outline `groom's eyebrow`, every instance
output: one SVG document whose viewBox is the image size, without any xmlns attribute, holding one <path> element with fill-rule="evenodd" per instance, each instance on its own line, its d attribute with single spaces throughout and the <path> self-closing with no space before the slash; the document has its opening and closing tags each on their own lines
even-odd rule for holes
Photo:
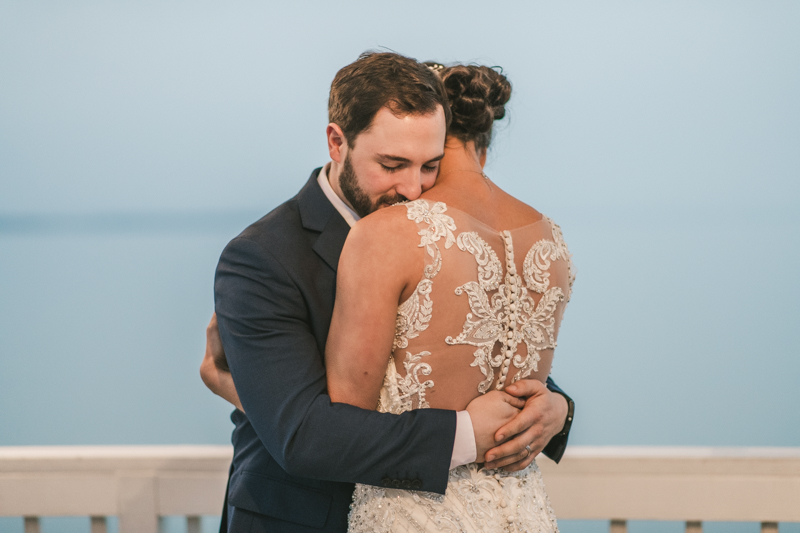
<svg viewBox="0 0 800 533">
<path fill-rule="evenodd" d="M 386 154 L 378 154 L 378 157 L 382 159 L 396 162 L 405 163 L 409 163 L 412 162 L 408 159 L 403 157 L 390 155 Z"/>
<path fill-rule="evenodd" d="M 379 154 L 378 153 L 378 157 L 382 159 L 386 159 L 390 161 L 394 161 L 398 163 L 411 163 L 411 160 L 404 157 L 400 157 L 399 155 Z M 434 163 L 438 161 L 444 157 L 444 152 L 431 159 L 425 162 L 428 163 Z"/>
<path fill-rule="evenodd" d="M 386 154 L 378 154 L 378 157 L 382 159 L 389 160 L 394 162 L 405 163 L 411 163 L 411 160 L 403 157 Z M 444 153 L 443 153 L 425 162 L 430 163 L 435 162 L 440 160 L 444 157 Z"/>
</svg>

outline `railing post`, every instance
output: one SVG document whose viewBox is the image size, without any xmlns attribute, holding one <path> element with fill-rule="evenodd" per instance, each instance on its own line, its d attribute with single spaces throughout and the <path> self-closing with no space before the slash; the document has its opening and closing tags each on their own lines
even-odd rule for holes
<svg viewBox="0 0 800 533">
<path fill-rule="evenodd" d="M 106 517 L 92 516 L 90 520 L 91 525 L 90 530 L 91 533 L 107 533 L 107 526 Z"/>
<path fill-rule="evenodd" d="M 119 516 L 119 533 L 158 533 L 158 519 L 156 505 L 156 496 L 155 479 L 153 475 L 143 475 L 139 476 L 133 475 L 123 475 L 118 478 Z"/>
<path fill-rule="evenodd" d="M 40 533 L 40 523 L 38 517 L 25 516 L 24 519 L 24 533 Z"/>
<path fill-rule="evenodd" d="M 627 524 L 626 520 L 612 519 L 610 522 L 610 533 L 627 533 Z"/>
<path fill-rule="evenodd" d="M 201 522 L 199 516 L 187 516 L 187 533 L 201 533 Z"/>
<path fill-rule="evenodd" d="M 778 533 L 778 523 L 774 522 L 762 522 L 761 525 L 761 533 Z"/>
<path fill-rule="evenodd" d="M 702 522 L 698 521 L 687 521 L 685 527 L 685 533 L 702 533 L 703 529 Z"/>
</svg>

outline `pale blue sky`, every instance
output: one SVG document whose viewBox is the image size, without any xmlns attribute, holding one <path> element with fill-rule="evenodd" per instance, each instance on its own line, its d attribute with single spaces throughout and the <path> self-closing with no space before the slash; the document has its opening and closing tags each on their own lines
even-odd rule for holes
<svg viewBox="0 0 800 533">
<path fill-rule="evenodd" d="M 490 162 L 490 171 L 531 202 L 550 205 L 613 206 L 793 206 L 799 196 L 800 138 L 800 48 L 797 33 L 800 5 L 795 2 L 678 1 L 662 2 L 405 2 L 401 5 L 378 2 L 316 3 L 210 2 L 4 2 L 0 6 L 0 159 L 1 163 L 0 213 L 170 209 L 260 208 L 296 190 L 296 180 L 325 159 L 324 129 L 328 86 L 335 72 L 365 49 L 383 46 L 422 59 L 472 61 L 503 66 L 516 87 L 509 120 Z"/>
</svg>

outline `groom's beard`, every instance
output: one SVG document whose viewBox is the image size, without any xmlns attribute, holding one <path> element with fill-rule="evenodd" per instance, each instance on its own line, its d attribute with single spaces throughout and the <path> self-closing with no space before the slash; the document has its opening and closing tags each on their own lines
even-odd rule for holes
<svg viewBox="0 0 800 533">
<path fill-rule="evenodd" d="M 382 207 L 390 206 L 400 202 L 408 200 L 401 195 L 390 195 L 386 194 L 378 198 L 376 202 L 372 203 L 369 197 L 360 186 L 356 176 L 348 153 L 343 164 L 339 179 L 339 184 L 343 194 L 352 207 L 355 212 L 362 218 Z"/>
</svg>

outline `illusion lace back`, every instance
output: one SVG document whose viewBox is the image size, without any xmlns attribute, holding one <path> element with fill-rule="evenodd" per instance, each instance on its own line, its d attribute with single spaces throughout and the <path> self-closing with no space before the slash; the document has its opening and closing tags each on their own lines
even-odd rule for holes
<svg viewBox="0 0 800 533">
<path fill-rule="evenodd" d="M 545 380 L 551 367 L 560 321 L 570 295 L 574 276 L 570 256 L 559 227 L 546 217 L 524 227 L 498 232 L 462 211 L 420 199 L 394 209 L 405 209 L 409 224 L 415 224 L 426 260 L 422 277 L 413 294 L 398 307 L 393 351 L 381 391 L 378 410 L 397 414 L 416 408 L 435 408 L 461 410 L 476 396 L 525 378 Z M 446 495 L 357 485 L 350 517 L 350 531 L 557 532 L 557 524 L 535 461 L 522 472 L 480 469 L 476 463 L 451 469 Z"/>
</svg>

